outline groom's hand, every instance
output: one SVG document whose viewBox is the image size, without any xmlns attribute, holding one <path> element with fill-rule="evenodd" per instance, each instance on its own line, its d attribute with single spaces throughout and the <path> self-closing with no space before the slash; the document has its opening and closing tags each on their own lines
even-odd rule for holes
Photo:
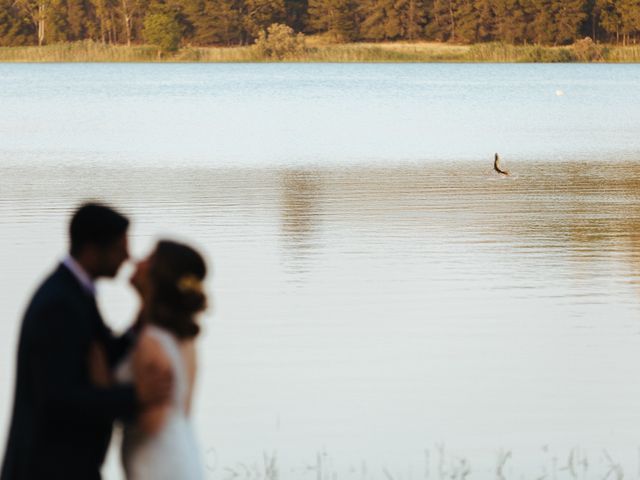
<svg viewBox="0 0 640 480">
<path fill-rule="evenodd" d="M 136 391 L 138 399 L 141 405 L 145 407 L 167 403 L 170 399 L 173 387 L 173 377 L 171 369 L 167 366 L 158 365 L 156 362 L 143 365 L 136 381 Z"/>
<path fill-rule="evenodd" d="M 105 388 L 112 384 L 112 377 L 108 363 L 106 353 L 103 345 L 98 342 L 93 342 L 90 348 L 88 361 L 89 375 L 92 383 L 96 386 Z"/>
</svg>

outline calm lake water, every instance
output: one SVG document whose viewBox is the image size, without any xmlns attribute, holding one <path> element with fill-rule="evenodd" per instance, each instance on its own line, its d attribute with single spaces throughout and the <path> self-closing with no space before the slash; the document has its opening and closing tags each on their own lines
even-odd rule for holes
<svg viewBox="0 0 640 480">
<path fill-rule="evenodd" d="M 640 65 L 14 65 L 0 64 L 0 340 L 0 431 L 5 435 L 13 390 L 15 348 L 20 315 L 36 283 L 64 253 L 69 212 L 84 199 L 103 199 L 132 216 L 131 250 L 141 257 L 162 236 L 189 240 L 207 254 L 212 268 L 209 288 L 213 310 L 205 317 L 195 418 L 210 479 L 268 478 L 265 464 L 275 463 L 279 480 L 463 478 L 468 463 L 471 478 L 615 478 L 621 468 L 628 479 L 640 476 Z M 99 285 L 102 313 L 115 329 L 124 328 L 136 314 L 136 298 L 127 288 L 128 266 L 115 281 Z M 500 152 L 513 175 L 503 180 L 492 173 L 493 152 Z M 104 471 L 106 480 L 120 479 L 115 448 Z"/>
</svg>

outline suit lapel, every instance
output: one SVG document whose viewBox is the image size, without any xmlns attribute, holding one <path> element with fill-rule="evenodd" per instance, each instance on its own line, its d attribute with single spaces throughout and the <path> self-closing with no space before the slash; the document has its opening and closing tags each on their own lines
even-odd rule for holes
<svg viewBox="0 0 640 480">
<path fill-rule="evenodd" d="M 60 264 L 57 272 L 73 290 L 74 294 L 85 306 L 89 323 L 90 323 L 93 336 L 101 340 L 104 338 L 104 332 L 106 327 L 98 308 L 95 296 L 86 290 L 75 276 L 64 264 Z"/>
</svg>

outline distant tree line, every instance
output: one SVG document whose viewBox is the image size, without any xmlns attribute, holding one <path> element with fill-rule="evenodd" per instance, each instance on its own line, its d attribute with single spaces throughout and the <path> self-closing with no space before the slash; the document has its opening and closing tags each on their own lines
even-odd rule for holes
<svg viewBox="0 0 640 480">
<path fill-rule="evenodd" d="M 253 43 L 270 25 L 277 23 L 286 24 L 297 32 L 325 34 L 338 42 L 361 41 L 432 40 L 445 42 L 472 43 L 495 41 L 516 44 L 565 45 L 587 35 L 596 41 L 626 44 L 635 43 L 640 39 L 640 0 L 0 0 L 0 45 L 40 45 L 50 43 L 86 40 L 115 44 L 144 43 L 145 18 L 149 28 L 174 29 L 183 45 L 243 45 Z"/>
</svg>

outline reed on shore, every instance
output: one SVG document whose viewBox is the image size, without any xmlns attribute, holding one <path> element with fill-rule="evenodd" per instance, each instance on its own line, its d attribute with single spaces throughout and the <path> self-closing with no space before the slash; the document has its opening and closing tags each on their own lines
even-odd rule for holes
<svg viewBox="0 0 640 480">
<path fill-rule="evenodd" d="M 369 62 L 391 63 L 414 62 L 418 63 L 439 62 L 496 62 L 526 62 L 543 63 L 566 62 L 587 62 L 640 63 L 640 45 L 626 46 L 598 45 L 580 46 L 578 41 L 575 45 L 557 47 L 530 45 L 518 46 L 499 43 L 489 43 L 470 45 L 458 45 L 429 42 L 350 43 L 344 44 L 330 44 L 312 37 L 307 39 L 304 50 L 288 56 L 283 60 L 291 62 L 331 62 L 346 63 Z M 217 47 L 184 47 L 173 53 L 159 53 L 157 48 L 151 45 L 134 45 L 130 46 L 107 44 L 90 41 L 80 41 L 42 46 L 0 47 L 0 62 L 190 62 L 268 62 L 276 60 L 263 55 L 253 46 Z"/>
</svg>

